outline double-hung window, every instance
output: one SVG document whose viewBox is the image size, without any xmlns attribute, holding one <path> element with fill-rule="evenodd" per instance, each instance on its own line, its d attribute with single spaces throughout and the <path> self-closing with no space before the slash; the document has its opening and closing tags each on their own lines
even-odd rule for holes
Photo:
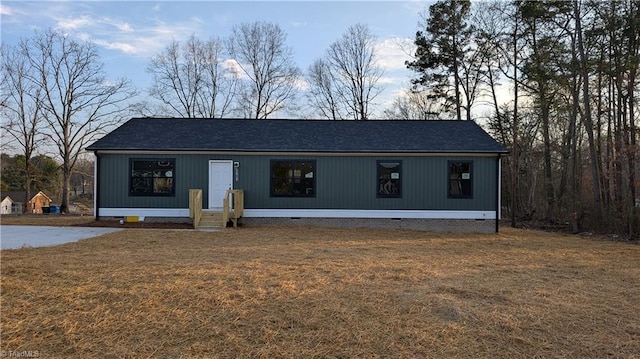
<svg viewBox="0 0 640 359">
<path fill-rule="evenodd" d="M 271 188 L 270 192 L 272 197 L 315 197 L 315 189 L 316 185 L 315 178 L 315 174 L 316 162 L 311 160 L 273 160 L 271 163 Z"/>
<path fill-rule="evenodd" d="M 448 198 L 472 198 L 473 194 L 472 189 L 472 161 L 448 161 Z"/>
<path fill-rule="evenodd" d="M 173 196 L 175 193 L 175 159 L 130 159 L 130 177 L 129 196 Z"/>
</svg>

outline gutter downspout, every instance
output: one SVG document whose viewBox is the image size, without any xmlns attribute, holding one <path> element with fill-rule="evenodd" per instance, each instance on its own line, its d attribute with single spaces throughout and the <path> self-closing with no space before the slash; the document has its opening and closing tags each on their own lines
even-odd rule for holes
<svg viewBox="0 0 640 359">
<path fill-rule="evenodd" d="M 96 151 L 94 151 L 95 160 L 94 161 L 94 193 L 94 219 L 99 221 L 99 212 L 100 204 L 99 206 L 100 199 L 100 195 L 99 191 L 100 185 L 99 186 L 100 180 L 100 170 L 99 172 L 100 165 L 99 160 L 100 162 L 100 157 Z"/>
<path fill-rule="evenodd" d="M 501 157 L 499 153 L 496 162 L 496 212 L 495 233 L 499 233 L 499 223 L 501 212 L 500 208 L 501 202 Z"/>
</svg>

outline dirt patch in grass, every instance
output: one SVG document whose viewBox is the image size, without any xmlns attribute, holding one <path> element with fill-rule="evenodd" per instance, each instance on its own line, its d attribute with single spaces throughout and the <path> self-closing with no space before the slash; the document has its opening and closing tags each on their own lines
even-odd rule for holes
<svg viewBox="0 0 640 359">
<path fill-rule="evenodd" d="M 438 234 L 412 231 L 306 228 L 247 228 L 217 232 L 130 229 L 61 246 L 1 251 L 1 351 L 38 351 L 40 357 L 162 357 L 366 358 L 465 358 L 526 357 L 635 358 L 640 354 L 640 319 L 637 302 L 640 297 L 640 246 L 533 231 L 506 229 L 495 235 Z"/>
<path fill-rule="evenodd" d="M 3 225 L 29 225 L 52 226 L 68 226 L 85 224 L 94 221 L 94 217 L 90 216 L 86 216 L 62 214 L 22 214 L 18 215 L 4 215 L 0 216 L 0 223 Z"/>
<path fill-rule="evenodd" d="M 122 225 L 119 221 L 111 220 L 95 220 L 82 224 L 75 225 L 75 226 L 92 227 L 103 227 L 126 228 L 132 228 L 175 229 L 193 229 L 193 225 L 188 223 L 181 223 L 159 222 L 123 222 Z"/>
<path fill-rule="evenodd" d="M 96 220 L 91 216 L 86 216 L 62 214 L 50 214 L 48 215 L 4 215 L 0 220 L 1 225 L 28 225 L 51 226 L 68 226 L 91 227 L 105 227 L 128 228 L 144 228 L 167 229 L 190 229 L 194 227 L 188 223 L 144 222 L 125 222 L 121 224 L 116 220 Z"/>
</svg>

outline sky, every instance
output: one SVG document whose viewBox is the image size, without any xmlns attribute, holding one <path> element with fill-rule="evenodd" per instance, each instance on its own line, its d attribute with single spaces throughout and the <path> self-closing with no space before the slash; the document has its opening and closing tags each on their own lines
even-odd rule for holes
<svg viewBox="0 0 640 359">
<path fill-rule="evenodd" d="M 3 43 L 14 45 L 22 38 L 31 37 L 35 31 L 51 28 L 96 45 L 104 64 L 108 79 L 128 78 L 136 85 L 144 99 L 153 78 L 146 70 L 151 58 L 162 51 L 172 40 L 183 42 L 192 34 L 201 39 L 229 36 L 233 26 L 258 21 L 276 22 L 287 34 L 287 43 L 293 50 L 297 66 L 303 71 L 316 59 L 323 56 L 325 50 L 345 32 L 349 26 L 359 23 L 367 24 L 377 39 L 376 46 L 379 63 L 386 71 L 381 81 L 385 89 L 377 99 L 376 115 L 404 89 L 408 88 L 413 73 L 403 65 L 413 51 L 412 43 L 422 17 L 431 1 L 199 1 L 4 1 L 0 3 L 1 38 Z"/>
</svg>

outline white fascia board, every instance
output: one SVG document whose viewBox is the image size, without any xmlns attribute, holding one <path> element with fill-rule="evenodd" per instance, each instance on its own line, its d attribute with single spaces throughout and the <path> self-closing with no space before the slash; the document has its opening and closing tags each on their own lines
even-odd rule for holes
<svg viewBox="0 0 640 359">
<path fill-rule="evenodd" d="M 184 155 L 195 154 L 208 155 L 237 156 L 301 156 L 346 157 L 497 157 L 501 153 L 491 152 L 329 152 L 311 151 L 307 152 L 303 151 L 238 151 L 227 150 L 229 151 L 213 150 L 209 151 L 203 150 L 110 150 L 96 150 L 100 154 L 115 154 L 138 155 Z"/>
<path fill-rule="evenodd" d="M 267 218 L 271 217 L 276 218 L 377 218 L 396 218 L 437 219 L 496 219 L 496 211 L 478 211 L 430 210 L 353 210 L 331 209 L 244 209 L 244 217 L 251 218 Z"/>
</svg>

